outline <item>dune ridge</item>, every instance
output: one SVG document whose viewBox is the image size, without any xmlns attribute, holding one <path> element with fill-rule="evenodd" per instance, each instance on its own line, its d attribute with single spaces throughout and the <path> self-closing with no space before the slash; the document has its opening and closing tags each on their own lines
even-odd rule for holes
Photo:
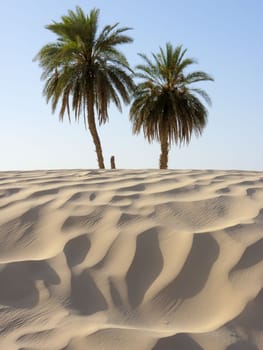
<svg viewBox="0 0 263 350">
<path fill-rule="evenodd" d="M 183 170 L 51 170 L 47 171 L 22 171 L 0 172 L 0 348 L 7 350 L 78 350 L 95 349 L 116 350 L 120 349 L 161 350 L 259 350 L 263 349 L 263 173 L 251 171 Z"/>
</svg>

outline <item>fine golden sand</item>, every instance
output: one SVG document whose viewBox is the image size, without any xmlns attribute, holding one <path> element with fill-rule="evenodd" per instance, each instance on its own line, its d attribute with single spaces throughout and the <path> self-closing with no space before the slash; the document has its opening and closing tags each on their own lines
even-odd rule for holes
<svg viewBox="0 0 263 350">
<path fill-rule="evenodd" d="M 122 170 L 110 171 L 61 170 L 57 171 L 0 172 L 0 350 L 11 350 L 226 350 L 263 350 L 263 173 L 239 171 L 193 171 Z"/>
</svg>

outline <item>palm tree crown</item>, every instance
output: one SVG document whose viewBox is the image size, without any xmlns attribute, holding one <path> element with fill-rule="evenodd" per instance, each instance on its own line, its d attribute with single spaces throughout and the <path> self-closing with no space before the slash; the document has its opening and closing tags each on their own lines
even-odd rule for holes
<svg viewBox="0 0 263 350">
<path fill-rule="evenodd" d="M 134 98 L 130 111 L 130 119 L 133 125 L 133 131 L 136 135 L 143 129 L 144 134 L 150 143 L 154 140 L 160 141 L 161 147 L 160 168 L 167 168 L 169 147 L 174 143 L 178 144 L 189 143 L 193 132 L 197 135 L 201 134 L 203 129 L 206 125 L 208 112 L 203 103 L 199 100 L 198 95 L 202 97 L 209 104 L 211 104 L 210 98 L 204 90 L 191 86 L 196 82 L 213 80 L 209 75 L 201 71 L 189 73 L 185 73 L 185 69 L 192 65 L 196 61 L 190 58 L 185 58 L 186 49 L 183 50 L 181 45 L 175 48 L 168 42 L 164 51 L 161 47 L 159 54 L 152 54 L 152 60 L 142 53 L 140 57 L 144 60 L 144 64 L 138 65 L 136 76 L 141 79 L 135 91 Z"/>
<path fill-rule="evenodd" d="M 37 54 L 36 58 L 43 69 L 42 78 L 45 82 L 43 93 L 47 100 L 52 102 L 52 111 L 55 111 L 59 102 L 61 103 L 59 116 L 62 122 L 66 113 L 71 120 L 70 109 L 74 112 L 75 120 L 79 120 L 82 114 L 88 126 L 95 145 L 98 158 L 99 167 L 104 169 L 104 163 L 100 140 L 97 132 L 95 120 L 95 109 L 100 125 L 108 120 L 108 107 L 111 100 L 121 111 L 121 99 L 127 104 L 130 100 L 130 94 L 134 88 L 130 67 L 125 57 L 116 47 L 121 44 L 133 42 L 131 38 L 124 33 L 131 28 L 124 27 L 119 29 L 118 23 L 113 25 L 107 25 L 98 34 L 98 25 L 99 9 L 94 9 L 86 16 L 81 8 L 77 7 L 75 12 L 70 10 L 67 15 L 62 17 L 60 22 L 55 22 L 45 27 L 57 35 L 57 41 L 46 45 Z"/>
</svg>

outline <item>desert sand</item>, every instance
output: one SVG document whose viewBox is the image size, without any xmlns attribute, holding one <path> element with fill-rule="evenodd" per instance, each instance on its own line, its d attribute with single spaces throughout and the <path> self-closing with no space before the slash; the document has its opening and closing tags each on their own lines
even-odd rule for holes
<svg viewBox="0 0 263 350">
<path fill-rule="evenodd" d="M 97 171 L 93 170 L 60 170 L 54 171 L 0 172 L 0 349 L 7 350 L 184 350 L 263 350 L 263 173 L 246 171 L 182 170 L 178 171 L 136 170 Z"/>
</svg>

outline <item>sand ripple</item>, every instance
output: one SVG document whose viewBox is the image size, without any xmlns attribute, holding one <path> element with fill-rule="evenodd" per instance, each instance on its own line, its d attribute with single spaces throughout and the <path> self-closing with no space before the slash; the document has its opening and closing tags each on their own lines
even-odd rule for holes
<svg viewBox="0 0 263 350">
<path fill-rule="evenodd" d="M 263 349 L 263 173 L 235 171 L 178 171 L 132 170 L 102 171 L 67 170 L 61 171 L 0 172 L 0 348 L 7 350 L 78 350 L 86 349 L 127 350 L 137 349 L 142 350 L 259 350 Z"/>
</svg>

